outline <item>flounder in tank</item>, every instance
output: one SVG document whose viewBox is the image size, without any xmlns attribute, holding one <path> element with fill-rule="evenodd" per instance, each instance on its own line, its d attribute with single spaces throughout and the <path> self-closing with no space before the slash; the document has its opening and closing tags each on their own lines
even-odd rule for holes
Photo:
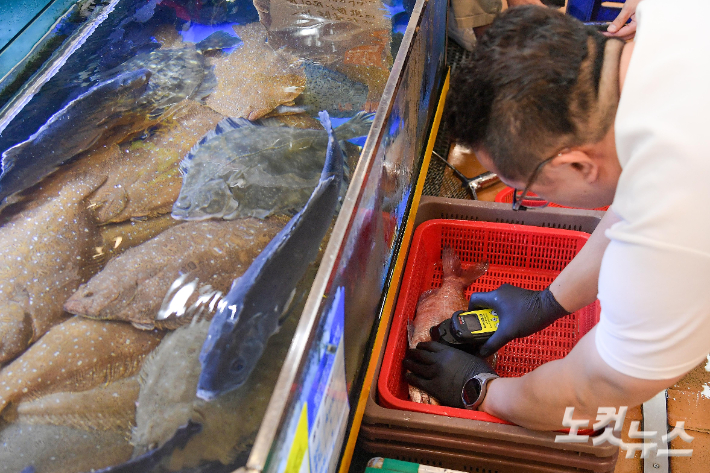
<svg viewBox="0 0 710 473">
<path fill-rule="evenodd" d="M 195 146 L 182 162 L 183 182 L 179 197 L 173 206 L 172 217 L 183 220 L 202 220 L 212 218 L 235 219 L 249 216 L 263 218 L 273 213 L 302 208 L 318 182 L 330 137 L 326 131 L 301 129 L 282 126 L 265 126 L 244 120 L 230 118 L 222 121 Z M 350 120 L 335 129 L 339 139 L 345 140 L 368 134 L 371 124 L 371 114 L 359 113 Z"/>
<path fill-rule="evenodd" d="M 207 336 L 199 357 L 202 368 L 197 387 L 197 397 L 208 401 L 244 385 L 260 358 L 270 337 L 278 330 L 281 317 L 288 311 L 295 297 L 297 285 L 316 258 L 320 245 L 330 226 L 338 203 L 343 176 L 344 158 L 326 112 L 321 112 L 320 117 L 326 131 L 327 145 L 324 164 L 318 184 L 305 205 L 273 239 L 239 279 L 235 281 L 211 322 Z"/>
<path fill-rule="evenodd" d="M 155 123 L 171 113 L 184 99 L 201 100 L 211 93 L 217 83 L 216 77 L 201 51 L 191 45 L 177 48 L 161 49 L 147 53 L 140 54 L 111 70 L 96 76 L 94 85 L 66 104 L 49 118 L 46 123 L 26 140 L 13 146 L 2 153 L 0 178 L 0 201 L 33 185 L 52 172 L 61 164 L 98 144 L 113 144 Z"/>
</svg>

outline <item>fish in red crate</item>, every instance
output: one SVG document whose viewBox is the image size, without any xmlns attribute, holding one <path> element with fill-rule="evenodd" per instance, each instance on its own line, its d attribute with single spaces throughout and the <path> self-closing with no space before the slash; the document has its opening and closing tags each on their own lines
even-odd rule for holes
<svg viewBox="0 0 710 473">
<path fill-rule="evenodd" d="M 468 309 L 468 301 L 465 295 L 466 288 L 483 275 L 488 270 L 488 262 L 477 263 L 464 270 L 461 265 L 460 258 L 452 248 L 447 247 L 442 250 L 443 279 L 441 287 L 424 292 L 419 299 L 414 320 L 408 323 L 408 339 L 410 348 L 415 348 L 419 342 L 431 341 L 430 328 L 439 324 L 452 316 L 455 311 Z M 440 405 L 437 401 L 425 392 L 413 386 L 409 386 L 410 399 L 414 402 L 427 404 Z"/>
</svg>

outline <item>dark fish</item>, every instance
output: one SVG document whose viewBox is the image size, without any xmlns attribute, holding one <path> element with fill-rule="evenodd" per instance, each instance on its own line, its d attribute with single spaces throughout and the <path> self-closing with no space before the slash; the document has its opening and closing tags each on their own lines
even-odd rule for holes
<svg viewBox="0 0 710 473">
<path fill-rule="evenodd" d="M 303 209 L 293 217 L 287 226 L 274 237 L 241 278 L 235 281 L 222 306 L 211 322 L 207 337 L 200 355 L 202 370 L 198 381 L 197 396 L 205 400 L 211 400 L 223 393 L 236 389 L 244 384 L 261 356 L 268 340 L 278 329 L 280 317 L 287 311 L 296 291 L 296 285 L 318 254 L 320 244 L 330 225 L 337 205 L 343 173 L 343 155 L 333 131 L 327 112 L 321 112 L 320 117 L 328 135 L 328 143 L 325 162 L 318 185 Z"/>
<path fill-rule="evenodd" d="M 140 54 L 104 74 L 109 76 L 113 74 L 142 69 L 147 69 L 151 74 L 147 89 L 138 102 L 133 114 L 143 114 L 148 113 L 153 119 L 170 110 L 175 105 L 186 99 L 201 100 L 211 93 L 217 84 L 217 80 L 211 67 L 199 50 L 188 47 L 176 48 L 161 49 L 148 53 Z"/>
<path fill-rule="evenodd" d="M 219 123 L 214 131 L 209 133 L 188 153 L 181 165 L 184 176 L 180 195 L 173 206 L 172 217 L 182 220 L 202 220 L 212 218 L 231 219 L 249 217 L 264 218 L 270 214 L 302 208 L 317 184 L 329 141 L 327 131 L 274 126 L 256 125 L 244 119 L 225 119 Z M 335 129 L 339 137 L 345 140 L 367 134 L 371 124 L 370 115 L 362 113 Z"/>
<path fill-rule="evenodd" d="M 304 91 L 295 101 L 296 107 L 302 107 L 307 111 L 313 113 L 319 110 L 326 110 L 332 117 L 348 117 L 359 111 L 363 110 L 368 97 L 368 87 L 362 83 L 351 80 L 344 74 L 327 68 L 311 61 L 306 61 L 304 67 L 306 78 L 306 86 Z"/>
<path fill-rule="evenodd" d="M 240 38 L 233 36 L 222 30 L 220 30 L 211 34 L 206 38 L 196 44 L 195 47 L 198 51 L 204 52 L 208 51 L 225 49 L 234 47 L 242 42 Z"/>
<path fill-rule="evenodd" d="M 54 115 L 35 133 L 27 140 L 5 151 L 2 155 L 0 179 L 0 201 L 11 195 L 32 185 L 55 170 L 60 164 L 95 144 L 110 125 L 136 106 L 139 99 L 146 91 L 151 74 L 147 69 L 140 69 L 118 75 L 112 79 L 98 84 L 79 96 Z"/>
</svg>

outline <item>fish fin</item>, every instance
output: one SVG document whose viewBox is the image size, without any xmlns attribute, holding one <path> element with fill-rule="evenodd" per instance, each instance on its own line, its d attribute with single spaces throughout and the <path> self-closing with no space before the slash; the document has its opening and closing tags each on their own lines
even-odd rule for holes
<svg viewBox="0 0 710 473">
<path fill-rule="evenodd" d="M 221 134 L 234 129 L 238 129 L 243 127 L 256 126 L 255 124 L 248 120 L 243 118 L 227 117 L 219 122 L 216 126 L 214 130 L 214 136 Z"/>
<path fill-rule="evenodd" d="M 418 304 L 422 302 L 433 295 L 437 292 L 437 289 L 429 289 L 421 294 L 418 300 Z"/>
<path fill-rule="evenodd" d="M 454 249 L 450 247 L 445 247 L 442 251 L 442 257 L 443 277 L 446 278 L 455 276 L 459 276 L 461 273 L 461 265 L 460 260 Z"/>
<path fill-rule="evenodd" d="M 332 134 L 332 124 L 329 116 L 327 112 L 328 111 L 320 111 L 318 115 L 321 122 L 325 130 L 330 134 Z"/>
<path fill-rule="evenodd" d="M 461 277 L 465 285 L 468 286 L 486 273 L 489 267 L 489 263 L 487 261 L 485 262 L 477 263 L 470 266 L 461 272 Z"/>
<path fill-rule="evenodd" d="M 218 85 L 218 81 L 216 76 L 214 72 L 214 65 L 205 69 L 205 74 L 202 81 L 198 87 L 193 93 L 190 98 L 195 100 L 200 101 L 204 99 L 208 96 L 215 90 Z"/>
<path fill-rule="evenodd" d="M 195 47 L 197 51 L 204 53 L 205 51 L 223 49 L 234 47 L 243 41 L 238 36 L 234 36 L 222 30 L 220 30 L 211 34 L 201 41 L 196 43 Z"/>
<path fill-rule="evenodd" d="M 135 328 L 148 331 L 152 330 L 156 328 L 154 324 L 147 324 L 135 322 L 131 322 L 131 323 Z"/>
<path fill-rule="evenodd" d="M 341 140 L 346 140 L 367 135 L 373 122 L 372 122 L 375 113 L 359 112 L 351 118 L 351 119 L 337 127 L 335 130 Z"/>
<path fill-rule="evenodd" d="M 236 129 L 247 126 L 255 126 L 253 123 L 245 119 L 239 118 L 232 118 L 228 117 L 220 121 L 213 130 L 211 130 L 204 135 L 191 149 L 180 162 L 179 171 L 184 177 L 189 171 L 190 167 L 190 163 L 193 159 L 198 149 L 217 136 L 230 130 Z"/>
<path fill-rule="evenodd" d="M 415 328 L 414 324 L 412 320 L 407 320 L 407 338 L 408 346 L 413 349 L 412 345 L 412 341 L 414 336 L 415 330 Z"/>
<path fill-rule="evenodd" d="M 193 316 L 183 316 L 179 317 L 170 317 L 166 319 L 156 320 L 154 323 L 155 328 L 161 330 L 174 330 L 183 326 L 190 324 L 195 317 Z M 136 325 L 134 322 L 134 327 Z M 136 326 L 140 328 L 142 327 Z"/>
<path fill-rule="evenodd" d="M 259 124 L 265 127 L 287 127 L 288 129 L 288 126 L 277 118 L 275 117 L 263 117 L 258 120 Z"/>
</svg>

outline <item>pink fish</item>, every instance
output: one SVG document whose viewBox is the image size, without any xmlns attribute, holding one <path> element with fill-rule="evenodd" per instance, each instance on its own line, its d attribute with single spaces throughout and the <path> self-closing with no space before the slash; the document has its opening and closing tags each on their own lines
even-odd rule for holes
<svg viewBox="0 0 710 473">
<path fill-rule="evenodd" d="M 409 326 L 409 347 L 414 349 L 419 342 L 430 341 L 430 328 L 451 317 L 455 311 L 468 309 L 468 301 L 465 296 L 465 290 L 469 286 L 486 272 L 488 268 L 488 262 L 474 264 L 466 269 L 462 269 L 460 259 L 452 248 L 448 247 L 443 249 L 442 254 L 443 278 L 441 287 L 424 292 L 419 299 L 413 324 Z M 414 402 L 439 405 L 437 401 L 424 392 L 413 386 L 409 386 L 410 399 Z"/>
</svg>

